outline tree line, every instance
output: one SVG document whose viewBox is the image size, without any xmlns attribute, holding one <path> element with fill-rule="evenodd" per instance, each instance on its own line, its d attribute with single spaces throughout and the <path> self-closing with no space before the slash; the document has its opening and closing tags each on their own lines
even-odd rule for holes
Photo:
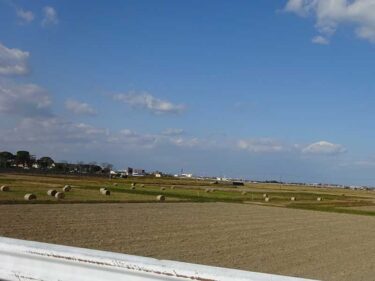
<svg viewBox="0 0 375 281">
<path fill-rule="evenodd" d="M 99 166 L 96 162 L 86 163 L 80 161 L 75 164 L 66 162 L 68 161 L 55 162 L 50 156 L 45 156 L 38 158 L 34 155 L 31 155 L 29 151 L 20 150 L 14 154 L 10 152 L 6 151 L 0 152 L 0 168 L 6 169 L 9 168 L 36 169 L 48 170 L 67 173 L 109 173 L 114 166 L 108 163 L 103 163 Z"/>
</svg>

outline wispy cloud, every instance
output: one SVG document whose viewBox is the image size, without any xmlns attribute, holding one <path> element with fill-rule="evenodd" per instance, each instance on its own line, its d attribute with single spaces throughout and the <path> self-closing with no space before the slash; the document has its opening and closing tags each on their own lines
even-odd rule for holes
<svg viewBox="0 0 375 281">
<path fill-rule="evenodd" d="M 20 21 L 18 22 L 21 24 L 27 24 L 32 22 L 35 18 L 35 16 L 33 12 L 22 8 L 17 4 L 16 5 L 16 1 L 10 0 L 6 0 L 4 1 L 0 1 L 0 3 L 2 2 L 12 8 L 15 12 Z"/>
<path fill-rule="evenodd" d="M 170 138 L 169 141 L 172 144 L 176 146 L 182 147 L 186 147 L 191 148 L 196 147 L 203 148 L 204 146 L 204 145 L 201 140 L 195 137 L 186 138 L 182 137 L 173 137 L 175 138 Z"/>
<path fill-rule="evenodd" d="M 328 39 L 324 37 L 319 35 L 320 36 L 316 36 L 312 38 L 312 43 L 323 45 L 328 45 L 330 43 Z"/>
<path fill-rule="evenodd" d="M 37 116 L 52 116 L 50 108 L 51 100 L 49 93 L 44 89 L 37 85 L 33 84 L 17 84 L 13 82 L 0 79 L 0 113 L 5 114 L 22 116 L 26 117 Z"/>
<path fill-rule="evenodd" d="M 63 144 L 67 147 L 76 144 L 99 143 L 103 144 L 109 132 L 105 129 L 99 128 L 83 123 L 77 123 L 65 120 L 64 118 L 56 117 L 46 117 L 40 118 L 36 117 L 30 118 L 25 118 L 13 129 L 7 131 L 2 137 L 3 142 L 11 142 L 20 143 L 25 145 L 36 144 Z"/>
<path fill-rule="evenodd" d="M 87 103 L 77 101 L 72 99 L 68 99 L 65 103 L 65 108 L 71 112 L 75 114 L 84 115 L 95 115 L 96 113 L 95 109 Z"/>
<path fill-rule="evenodd" d="M 112 96 L 115 101 L 120 101 L 128 105 L 133 108 L 145 109 L 155 114 L 178 114 L 184 112 L 185 106 L 181 104 L 175 104 L 171 102 L 157 98 L 151 95 L 146 92 L 139 93 L 133 91 L 123 94 L 117 94 Z"/>
<path fill-rule="evenodd" d="M 184 134 L 184 130 L 182 129 L 172 128 L 168 128 L 163 131 L 162 130 L 162 135 L 169 136 L 179 136 L 183 134 Z"/>
<path fill-rule="evenodd" d="M 55 25 L 59 23 L 59 21 L 58 17 L 57 12 L 54 8 L 50 6 L 47 6 L 43 8 L 43 11 L 44 17 L 42 21 L 42 26 Z"/>
<path fill-rule="evenodd" d="M 240 149 L 248 151 L 248 152 L 261 153 L 281 152 L 287 150 L 287 146 L 275 140 L 267 138 L 261 138 L 257 139 L 243 139 L 238 141 L 236 146 Z"/>
<path fill-rule="evenodd" d="M 353 0 L 349 1 L 345 0 L 288 0 L 285 7 L 285 11 L 292 12 L 303 17 L 313 16 L 316 20 L 315 26 L 319 34 L 326 40 L 319 39 L 318 42 L 325 42 L 328 38 L 334 34 L 339 26 L 350 24 L 354 26 L 356 35 L 360 38 L 368 40 L 375 43 L 375 2 L 372 0 Z"/>
<path fill-rule="evenodd" d="M 35 18 L 33 12 L 24 10 L 25 9 L 20 8 L 16 10 L 16 12 L 17 16 L 21 19 L 22 23 L 28 23 L 32 22 Z"/>
<path fill-rule="evenodd" d="M 302 149 L 303 154 L 304 153 L 310 154 L 327 155 L 337 155 L 343 153 L 347 151 L 342 145 L 338 144 L 331 143 L 326 141 L 319 141 L 309 145 Z"/>
<path fill-rule="evenodd" d="M 0 75 L 21 75 L 28 74 L 29 70 L 27 62 L 30 55 L 29 52 L 23 51 L 19 49 L 13 48 L 9 48 L 0 43 Z"/>
<path fill-rule="evenodd" d="M 129 129 L 123 129 L 121 130 L 113 133 L 109 136 L 108 137 L 108 142 L 112 144 L 116 144 L 130 146 L 134 148 L 152 148 L 156 146 L 158 141 L 158 137 L 157 135 L 149 134 L 142 134 Z"/>
<path fill-rule="evenodd" d="M 0 77 L 0 114 L 5 114 L 9 115 L 26 117 L 47 116 L 52 116 L 50 105 L 51 105 L 51 98 L 49 92 L 36 84 L 30 83 L 22 84 L 12 80 L 15 79 L 3 78 Z M 23 75 L 29 72 L 28 64 L 29 52 L 14 48 L 9 48 L 0 43 L 0 76 L 19 75 Z"/>
</svg>

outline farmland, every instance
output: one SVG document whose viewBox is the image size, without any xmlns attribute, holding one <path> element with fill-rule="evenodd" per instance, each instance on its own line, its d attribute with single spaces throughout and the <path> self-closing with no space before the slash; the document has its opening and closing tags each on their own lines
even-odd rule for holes
<svg viewBox="0 0 375 281">
<path fill-rule="evenodd" d="M 167 202 L 226 202 L 250 204 L 258 204 L 281 207 L 313 210 L 364 215 L 375 215 L 375 191 L 353 190 L 326 188 L 315 188 L 304 186 L 269 184 L 252 184 L 248 183 L 244 186 L 235 188 L 230 183 L 222 184 L 213 184 L 209 181 L 186 179 L 141 177 L 126 179 L 112 179 L 97 177 L 23 175 L 12 174 L 0 174 L 0 185 L 7 185 L 11 188 L 9 192 L 0 192 L 0 204 L 47 203 L 117 203 L 156 202 L 156 195 L 164 195 Z M 73 187 L 72 191 L 65 193 L 65 200 L 58 200 L 46 194 L 49 189 L 61 190 L 63 186 L 68 184 Z M 23 197 L 26 193 L 34 193 L 38 198 L 34 201 L 25 201 Z M 111 196 L 104 196 L 98 192 L 101 187 L 107 187 L 111 192 Z M 266 194 L 270 202 L 265 202 L 264 198 Z M 295 197 L 296 201 L 291 201 L 291 197 Z M 319 196 L 323 201 L 316 201 Z M 136 186 L 132 189 L 132 184 Z"/>
<path fill-rule="evenodd" d="M 9 192 L 0 192 L 0 236 L 97 249 L 158 258 L 175 260 L 261 272 L 326 280 L 372 280 L 375 273 L 372 265 L 374 261 L 373 250 L 375 243 L 373 232 L 375 228 L 375 191 L 317 188 L 272 184 L 248 184 L 236 188 L 228 184 L 213 184 L 209 181 L 167 178 L 148 178 L 112 179 L 96 177 L 23 175 L 11 174 L 0 174 L 0 186 L 6 184 L 11 188 Z M 47 195 L 49 189 L 61 190 L 66 183 L 73 187 L 62 201 Z M 25 201 L 23 197 L 27 192 L 36 194 L 37 200 Z M 103 186 L 112 191 L 110 196 L 101 195 L 99 191 Z M 158 202 L 155 197 L 161 194 L 167 198 L 164 203 Z M 265 202 L 265 193 L 270 200 Z M 291 201 L 291 197 L 295 197 L 297 201 Z M 323 201 L 316 201 L 319 196 Z"/>
<path fill-rule="evenodd" d="M 310 211 L 245 204 L 223 203 L 179 203 L 157 204 L 144 203 L 134 204 L 42 204 L 0 205 L 0 235 L 18 238 L 125 253 L 144 256 L 241 269 L 254 271 L 312 278 L 330 281 L 361 280 L 372 280 L 375 273 L 373 266 L 374 260 L 373 250 L 375 243 L 373 232 L 375 228 L 375 221 L 373 217 Z"/>
</svg>

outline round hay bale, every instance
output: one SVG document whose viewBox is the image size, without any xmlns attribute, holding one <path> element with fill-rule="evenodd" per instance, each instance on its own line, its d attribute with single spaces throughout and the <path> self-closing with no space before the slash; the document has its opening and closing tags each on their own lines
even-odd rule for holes
<svg viewBox="0 0 375 281">
<path fill-rule="evenodd" d="M 57 192 L 55 195 L 55 198 L 59 200 L 62 199 L 66 198 L 65 197 L 65 193 L 61 192 Z"/>
<path fill-rule="evenodd" d="M 263 195 L 263 198 L 267 198 L 268 196 L 265 192 Z"/>
<path fill-rule="evenodd" d="M 242 194 L 243 195 L 247 195 L 247 192 L 246 191 L 242 191 L 241 195 Z"/>
<path fill-rule="evenodd" d="M 296 197 L 291 197 L 291 201 L 296 201 Z"/>
<path fill-rule="evenodd" d="M 164 187 L 161 187 L 160 190 L 163 191 L 167 188 Z"/>
<path fill-rule="evenodd" d="M 323 200 L 322 197 L 317 197 L 317 201 L 322 201 Z"/>
<path fill-rule="evenodd" d="M 56 195 L 57 191 L 53 189 L 47 191 L 47 195 L 54 197 Z"/>
<path fill-rule="evenodd" d="M 0 187 L 0 189 L 3 193 L 4 192 L 10 191 L 10 187 L 6 185 L 4 185 Z"/>
<path fill-rule="evenodd" d="M 24 197 L 24 199 L 28 201 L 32 200 L 36 200 L 37 198 L 35 194 L 29 193 L 30 194 L 26 194 Z"/>
<path fill-rule="evenodd" d="M 265 202 L 269 202 L 270 200 L 270 198 L 269 197 L 265 197 L 265 200 L 264 198 Z"/>
<path fill-rule="evenodd" d="M 162 201 L 160 202 L 165 201 L 165 196 L 163 195 L 158 195 L 156 199 L 158 200 L 156 201 Z"/>
<path fill-rule="evenodd" d="M 62 192 L 67 192 L 71 191 L 71 186 L 69 185 L 65 185 L 62 190 L 64 191 Z"/>
<path fill-rule="evenodd" d="M 101 194 L 108 196 L 110 195 L 110 191 L 106 189 L 104 190 L 99 191 L 101 192 Z"/>
</svg>

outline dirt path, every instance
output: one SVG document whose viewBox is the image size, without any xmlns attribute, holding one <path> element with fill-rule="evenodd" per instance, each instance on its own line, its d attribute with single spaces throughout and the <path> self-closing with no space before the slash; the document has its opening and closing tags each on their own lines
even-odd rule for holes
<svg viewBox="0 0 375 281">
<path fill-rule="evenodd" d="M 375 218 L 371 217 L 297 210 L 240 204 L 212 203 L 171 203 L 169 204 L 89 204 L 35 205 L 0 205 L 0 235 L 17 238 L 113 251 L 145 256 L 270 273 L 337 281 L 350 280 L 375 280 Z"/>
</svg>

